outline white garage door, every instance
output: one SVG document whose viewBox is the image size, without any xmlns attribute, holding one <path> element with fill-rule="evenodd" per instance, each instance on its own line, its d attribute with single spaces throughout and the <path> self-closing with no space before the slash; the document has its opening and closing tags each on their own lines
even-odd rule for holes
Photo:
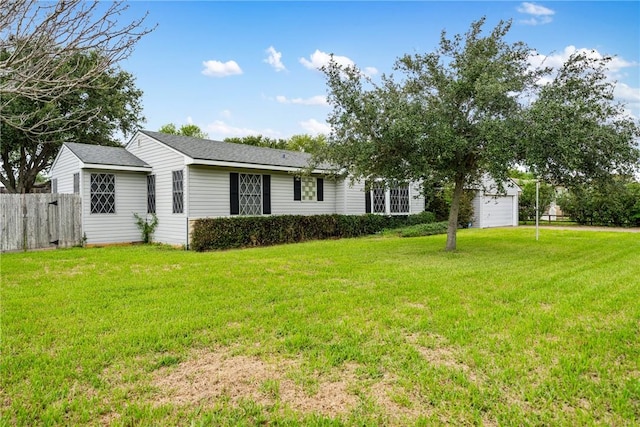
<svg viewBox="0 0 640 427">
<path fill-rule="evenodd" d="M 486 197 L 482 209 L 483 216 L 482 227 L 513 226 L 513 210 L 514 196 L 500 196 L 496 197 Z"/>
</svg>

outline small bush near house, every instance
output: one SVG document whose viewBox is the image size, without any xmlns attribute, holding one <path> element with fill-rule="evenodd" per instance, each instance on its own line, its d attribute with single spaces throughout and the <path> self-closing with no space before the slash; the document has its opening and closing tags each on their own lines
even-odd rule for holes
<svg viewBox="0 0 640 427">
<path fill-rule="evenodd" d="M 199 251 L 257 246 L 265 246 L 314 240 L 356 237 L 378 233 L 384 229 L 401 227 L 431 222 L 435 222 L 435 215 L 429 212 L 424 212 L 419 214 L 407 216 L 355 215 L 316 215 L 312 216 L 290 215 L 259 217 L 215 218 L 195 220 L 191 240 L 191 246 L 194 250 Z"/>
<path fill-rule="evenodd" d="M 136 220 L 136 224 L 141 232 L 142 238 L 143 243 L 151 243 L 153 234 L 158 224 L 158 219 L 155 214 L 151 214 L 151 219 L 146 217 L 142 217 L 136 213 L 132 214 Z"/>
</svg>

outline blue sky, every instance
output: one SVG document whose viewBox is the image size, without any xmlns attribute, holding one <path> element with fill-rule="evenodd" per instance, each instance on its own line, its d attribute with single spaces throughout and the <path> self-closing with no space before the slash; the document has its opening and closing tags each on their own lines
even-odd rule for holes
<svg viewBox="0 0 640 427">
<path fill-rule="evenodd" d="M 421 1 L 393 2 L 300 2 L 136 1 L 129 4 L 127 20 L 148 13 L 148 25 L 158 24 L 157 29 L 140 41 L 130 58 L 120 64 L 123 69 L 135 75 L 138 88 L 143 90 L 144 115 L 148 118 L 144 128 L 154 130 L 167 123 L 199 125 L 212 139 L 259 134 L 276 138 L 287 138 L 297 133 L 327 133 L 326 119 L 330 110 L 326 103 L 326 87 L 323 75 L 315 69 L 331 53 L 357 65 L 375 79 L 383 73 L 391 73 L 394 60 L 406 53 L 427 53 L 436 49 L 442 29 L 450 35 L 466 32 L 471 22 L 483 16 L 487 17 L 486 30 L 492 29 L 500 20 L 513 19 L 513 26 L 507 37 L 508 41 L 523 41 L 543 55 L 549 56 L 548 63 L 560 63 L 574 49 L 586 49 L 617 56 L 609 73 L 618 83 L 615 94 L 635 117 L 640 117 L 640 1 L 583 2 L 481 2 L 443 2 Z"/>
</svg>

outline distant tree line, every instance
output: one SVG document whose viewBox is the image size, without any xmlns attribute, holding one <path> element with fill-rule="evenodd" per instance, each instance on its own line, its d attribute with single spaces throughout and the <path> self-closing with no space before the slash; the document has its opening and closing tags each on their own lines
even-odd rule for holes
<svg viewBox="0 0 640 427">
<path fill-rule="evenodd" d="M 609 226 L 640 227 L 640 183 L 629 178 L 619 177 L 617 179 L 597 185 L 577 185 L 558 197 L 557 202 L 565 214 L 578 223 L 584 225 L 600 225 Z"/>
<path fill-rule="evenodd" d="M 241 137 L 228 137 L 223 140 L 225 142 L 235 143 L 269 148 L 314 153 L 318 151 L 326 146 L 326 136 L 321 134 L 314 136 L 307 134 L 292 135 L 289 139 L 277 138 L 272 138 L 261 135 L 252 135 Z M 178 128 L 175 124 L 170 123 L 162 126 L 159 130 L 159 132 L 170 134 L 187 136 L 206 139 L 210 137 L 195 124 L 182 125 Z"/>
</svg>

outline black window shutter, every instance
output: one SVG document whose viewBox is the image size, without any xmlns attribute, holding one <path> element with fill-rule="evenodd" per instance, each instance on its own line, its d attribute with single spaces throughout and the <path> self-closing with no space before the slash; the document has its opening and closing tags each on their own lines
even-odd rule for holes
<svg viewBox="0 0 640 427">
<path fill-rule="evenodd" d="M 368 183 L 369 182 L 365 183 L 365 188 L 367 189 L 365 193 L 365 212 L 367 213 L 371 213 L 371 192 L 368 188 Z"/>
<path fill-rule="evenodd" d="M 239 215 L 239 173 L 230 173 L 230 215 Z"/>
<path fill-rule="evenodd" d="M 323 189 L 323 178 L 317 178 L 317 201 L 322 201 L 324 200 Z"/>
<path fill-rule="evenodd" d="M 271 214 L 271 204 L 270 179 L 270 175 L 263 175 L 262 185 L 263 203 L 263 214 Z"/>
<path fill-rule="evenodd" d="M 294 201 L 300 201 L 301 199 L 301 179 L 298 177 L 294 177 Z"/>
</svg>

